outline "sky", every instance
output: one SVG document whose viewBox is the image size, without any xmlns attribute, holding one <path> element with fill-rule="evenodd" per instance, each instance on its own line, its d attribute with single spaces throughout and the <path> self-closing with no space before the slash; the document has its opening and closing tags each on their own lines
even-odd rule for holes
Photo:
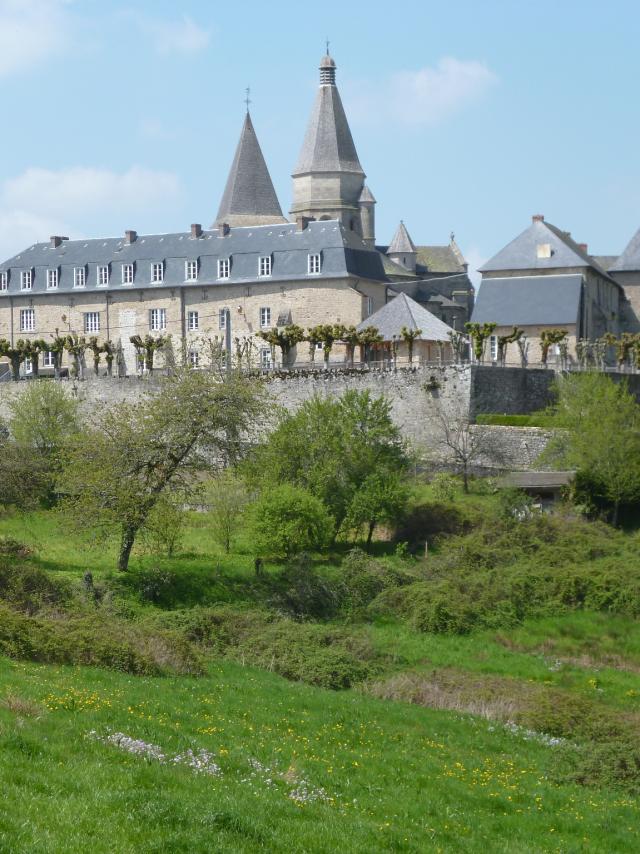
<svg viewBox="0 0 640 854">
<path fill-rule="evenodd" d="M 598 254 L 619 254 L 640 224 L 640 50 L 640 4 L 635 0 L 477 0 L 340 1 L 188 0 L 0 0 L 0 258 L 7 258 L 36 241 L 57 234 L 80 237 L 119 235 L 131 227 L 140 233 L 185 231 L 193 221 L 208 227 L 215 217 L 244 117 L 246 86 L 251 87 L 251 116 L 284 212 L 291 202 L 291 178 L 318 85 L 318 65 L 328 39 L 337 67 L 337 81 L 368 183 L 376 199 L 377 242 L 388 243 L 402 218 L 416 244 L 445 244 L 453 233 L 473 271 L 529 225 L 531 215 L 540 213 Z"/>
</svg>

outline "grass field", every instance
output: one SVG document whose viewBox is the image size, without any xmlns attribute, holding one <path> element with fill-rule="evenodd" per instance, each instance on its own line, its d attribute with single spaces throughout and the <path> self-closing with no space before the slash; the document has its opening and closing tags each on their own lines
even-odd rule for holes
<svg viewBox="0 0 640 854">
<path fill-rule="evenodd" d="M 76 604 L 44 606 L 41 619 L 64 624 L 67 606 L 86 623 L 96 617 L 142 628 L 166 626 L 186 631 L 196 615 L 247 637 L 200 645 L 205 675 L 151 677 L 91 667 L 50 665 L 0 656 L 0 776 L 4 807 L 0 814 L 0 851 L 17 852 L 325 852 L 430 851 L 553 852 L 629 852 L 640 848 L 639 798 L 633 786 L 600 781 L 585 786 L 571 781 L 570 761 L 613 739 L 629 749 L 629 762 L 640 731 L 640 622 L 623 613 L 568 609 L 462 634 L 420 632 L 408 618 L 366 612 L 300 623 L 274 614 L 272 597 L 283 568 L 269 564 L 265 579 L 255 579 L 250 543 L 241 539 L 228 557 L 213 544 L 204 515 L 191 513 L 181 552 L 171 559 L 138 554 L 125 580 L 112 572 L 114 550 L 71 539 L 51 512 L 1 516 L 0 535 L 11 536 L 35 549 L 21 564 L 73 587 Z M 427 486 L 416 499 L 429 505 L 418 521 L 428 532 L 431 560 L 447 558 L 451 529 L 469 532 L 468 549 L 480 550 L 474 526 L 496 507 L 491 495 L 458 496 L 453 506 L 437 507 Z M 344 653 L 364 658 L 368 674 L 348 690 L 332 691 L 277 676 L 290 645 L 304 650 L 296 678 L 313 681 L 312 671 L 331 650 L 327 632 L 335 632 Z M 633 578 L 638 538 L 594 528 L 574 548 L 560 541 L 558 559 L 602 568 L 603 586 L 621 565 Z M 137 579 L 158 565 L 177 578 L 170 603 L 156 604 L 140 597 Z M 394 546 L 378 543 L 376 548 L 391 569 L 419 574 L 427 563 L 394 555 Z M 81 578 L 88 570 L 110 593 L 98 606 L 81 600 Z M 339 579 L 345 551 L 340 549 L 314 566 L 323 579 Z M 546 545 L 534 543 L 522 566 L 547 559 Z"/>
</svg>

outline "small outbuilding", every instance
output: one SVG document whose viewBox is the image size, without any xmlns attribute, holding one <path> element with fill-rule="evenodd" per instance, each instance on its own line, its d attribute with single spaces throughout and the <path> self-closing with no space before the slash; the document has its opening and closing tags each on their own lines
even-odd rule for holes
<svg viewBox="0 0 640 854">
<path fill-rule="evenodd" d="M 509 473 L 498 481 L 497 486 L 501 489 L 518 489 L 523 491 L 533 500 L 534 504 L 545 510 L 551 509 L 561 498 L 564 491 L 570 486 L 576 475 L 576 471 L 518 471 Z"/>
<path fill-rule="evenodd" d="M 400 293 L 358 325 L 357 330 L 361 331 L 369 327 L 375 327 L 383 338 L 383 342 L 375 348 L 379 354 L 378 358 L 393 358 L 394 350 L 397 361 L 405 363 L 410 361 L 425 362 L 450 361 L 453 353 L 451 336 L 457 332 L 404 293 Z M 411 344 L 408 340 L 407 331 L 415 336 Z"/>
</svg>

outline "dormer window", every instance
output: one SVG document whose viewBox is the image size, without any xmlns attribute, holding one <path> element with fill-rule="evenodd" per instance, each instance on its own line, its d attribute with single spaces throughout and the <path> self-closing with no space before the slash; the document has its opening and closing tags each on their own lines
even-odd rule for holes
<svg viewBox="0 0 640 854">
<path fill-rule="evenodd" d="M 550 243 L 543 244 L 537 244 L 537 259 L 549 259 L 552 257 L 553 251 Z"/>
<path fill-rule="evenodd" d="M 122 265 L 122 284 L 125 285 L 129 284 L 133 284 L 134 278 L 134 265 L 131 263 L 127 263 Z"/>
<path fill-rule="evenodd" d="M 4 292 L 8 290 L 8 272 L 3 270 L 0 274 L 0 292 Z"/>
<path fill-rule="evenodd" d="M 153 262 L 151 265 L 151 283 L 161 283 L 163 280 L 164 268 L 164 264 L 161 262 Z"/>
<path fill-rule="evenodd" d="M 48 269 L 46 276 L 46 286 L 47 290 L 52 290 L 58 288 L 58 269 Z"/>
<path fill-rule="evenodd" d="M 319 274 L 321 270 L 321 258 L 320 253 L 312 253 L 308 255 L 308 274 Z"/>
<path fill-rule="evenodd" d="M 259 259 L 259 266 L 258 273 L 259 277 L 266 277 L 271 276 L 272 272 L 272 260 L 271 256 L 261 256 Z"/>
<path fill-rule="evenodd" d="M 224 259 L 219 259 L 217 263 L 217 279 L 228 279 L 230 275 L 230 261 L 229 257 Z"/>
<path fill-rule="evenodd" d="M 198 264 L 197 260 L 190 260 L 185 262 L 185 281 L 193 281 L 197 280 L 198 276 Z"/>
<path fill-rule="evenodd" d="M 75 267 L 74 270 L 74 288 L 84 288 L 86 284 L 86 271 L 84 267 Z"/>
<path fill-rule="evenodd" d="M 25 270 L 21 272 L 21 290 L 28 291 L 32 289 L 32 270 Z"/>
<path fill-rule="evenodd" d="M 108 265 L 99 265 L 97 268 L 97 287 L 103 287 L 108 286 L 109 282 L 109 269 Z"/>
</svg>

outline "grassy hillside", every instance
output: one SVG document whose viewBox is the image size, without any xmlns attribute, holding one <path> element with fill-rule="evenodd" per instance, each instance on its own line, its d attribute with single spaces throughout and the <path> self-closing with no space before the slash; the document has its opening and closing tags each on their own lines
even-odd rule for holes
<svg viewBox="0 0 640 854">
<path fill-rule="evenodd" d="M 138 553 L 128 574 L 113 574 L 113 550 L 71 539 L 52 512 L 16 514 L 0 517 L 0 774 L 5 807 L 0 816 L 0 850 L 31 852 L 103 851 L 350 851 L 631 851 L 639 848 L 640 737 L 640 567 L 638 537 L 572 518 L 505 521 L 505 509 L 489 490 L 445 502 L 428 487 L 421 487 L 400 537 L 418 557 L 381 540 L 375 545 L 376 559 L 347 554 L 346 546 L 309 562 L 267 566 L 264 578 L 254 576 L 251 543 L 241 538 L 230 556 L 214 545 L 205 514 L 191 514 L 180 553 L 171 559 Z"/>
</svg>

